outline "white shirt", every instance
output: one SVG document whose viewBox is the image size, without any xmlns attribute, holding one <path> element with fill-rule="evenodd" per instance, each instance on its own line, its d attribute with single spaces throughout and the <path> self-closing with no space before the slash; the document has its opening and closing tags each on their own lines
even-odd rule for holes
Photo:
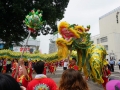
<svg viewBox="0 0 120 90">
<path fill-rule="evenodd" d="M 34 77 L 37 78 L 48 77 L 46 75 L 42 74 L 38 74 Z"/>
<path fill-rule="evenodd" d="M 67 67 L 68 66 L 68 62 L 64 62 L 64 67 Z"/>
<path fill-rule="evenodd" d="M 7 61 L 7 64 L 11 64 L 11 61 Z"/>
</svg>

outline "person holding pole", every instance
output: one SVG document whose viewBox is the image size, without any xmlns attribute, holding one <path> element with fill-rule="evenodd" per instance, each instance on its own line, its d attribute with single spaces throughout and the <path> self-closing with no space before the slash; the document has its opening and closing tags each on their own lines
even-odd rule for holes
<svg viewBox="0 0 120 90">
<path fill-rule="evenodd" d="M 17 78 L 17 82 L 21 84 L 22 86 L 27 87 L 28 83 L 30 80 L 29 76 L 27 72 L 27 70 L 24 64 L 24 62 L 22 58 L 20 58 L 19 62 L 19 66 Z"/>
</svg>

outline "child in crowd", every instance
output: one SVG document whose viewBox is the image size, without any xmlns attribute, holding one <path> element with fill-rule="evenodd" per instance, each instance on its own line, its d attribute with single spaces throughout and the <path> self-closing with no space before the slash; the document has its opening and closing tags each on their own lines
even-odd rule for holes
<svg viewBox="0 0 120 90">
<path fill-rule="evenodd" d="M 17 77 L 17 73 L 18 69 L 17 71 L 18 65 L 17 60 L 15 58 L 12 65 L 12 69 L 11 67 L 12 71 L 12 77 L 16 79 Z"/>
<path fill-rule="evenodd" d="M 105 90 L 106 90 L 106 85 L 108 81 L 108 79 L 111 74 L 110 69 L 109 71 L 108 66 L 104 65 L 103 70 L 103 74 L 102 79 L 103 77 L 104 83 L 102 85 L 104 89 Z"/>
<path fill-rule="evenodd" d="M 21 84 L 25 87 L 27 87 L 29 80 L 30 82 L 30 77 L 29 76 L 26 68 L 24 64 L 24 60 L 21 58 L 20 57 L 19 64 L 18 73 L 17 78 L 17 82 Z"/>
<path fill-rule="evenodd" d="M 72 59 L 69 66 L 70 69 L 79 70 L 79 68 L 76 64 L 77 61 L 76 58 L 72 58 Z"/>
</svg>

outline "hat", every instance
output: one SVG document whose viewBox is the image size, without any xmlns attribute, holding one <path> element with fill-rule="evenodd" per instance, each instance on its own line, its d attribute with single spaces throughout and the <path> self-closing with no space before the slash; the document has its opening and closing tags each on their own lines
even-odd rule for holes
<svg viewBox="0 0 120 90">
<path fill-rule="evenodd" d="M 106 90 L 120 90 L 120 80 L 113 80 L 109 81 L 106 85 Z"/>
</svg>

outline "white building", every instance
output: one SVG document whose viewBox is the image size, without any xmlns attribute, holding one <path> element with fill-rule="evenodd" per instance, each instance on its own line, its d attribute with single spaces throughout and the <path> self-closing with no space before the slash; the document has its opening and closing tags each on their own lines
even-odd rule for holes
<svg viewBox="0 0 120 90">
<path fill-rule="evenodd" d="M 25 52 L 33 52 L 38 49 L 39 49 L 40 44 L 40 40 L 35 40 L 37 39 L 34 40 L 33 38 L 29 38 L 27 45 L 25 49 Z M 26 45 L 26 40 L 23 41 L 25 42 L 21 42 L 21 46 L 19 46 L 13 45 L 13 51 L 18 52 L 22 52 L 24 48 L 25 43 Z"/>
<path fill-rule="evenodd" d="M 99 25 L 100 31 L 100 35 L 97 35 L 91 38 L 94 42 L 94 44 L 99 44 L 104 45 L 104 46 L 106 49 L 108 54 L 107 58 L 110 59 L 110 57 L 112 57 L 116 60 L 118 61 L 120 58 L 120 16 L 119 11 L 120 13 L 120 7 L 117 8 L 111 11 L 99 18 Z"/>
</svg>

